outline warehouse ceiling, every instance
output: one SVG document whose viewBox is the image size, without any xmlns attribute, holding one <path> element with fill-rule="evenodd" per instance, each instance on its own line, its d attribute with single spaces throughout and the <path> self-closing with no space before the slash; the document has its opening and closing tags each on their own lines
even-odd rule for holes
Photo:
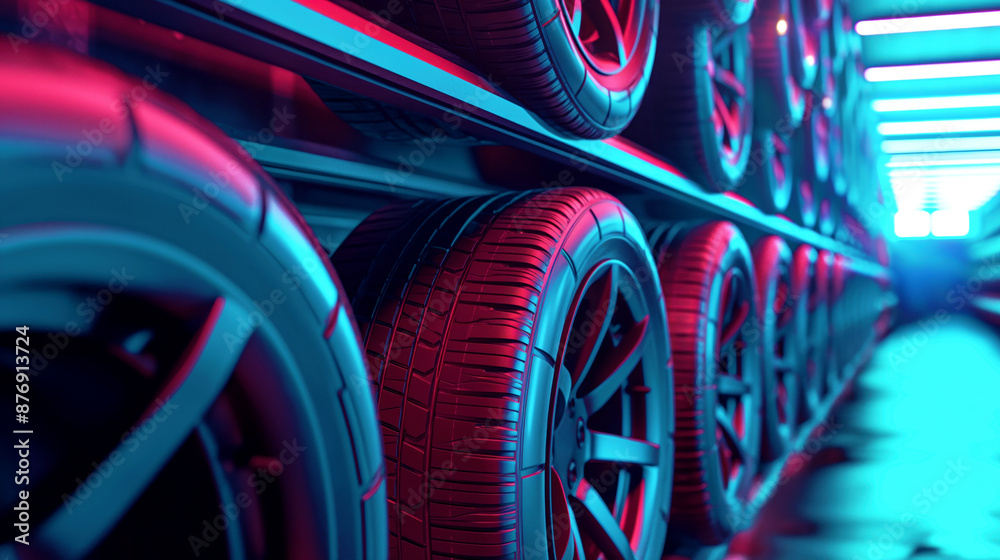
<svg viewBox="0 0 1000 560">
<path fill-rule="evenodd" d="M 882 147 L 879 163 L 883 185 L 893 191 L 898 208 L 894 229 L 899 237 L 958 237 L 983 233 L 983 218 L 995 205 L 995 196 L 1000 185 L 1000 1 L 988 0 L 852 0 L 851 7 L 857 30 L 862 36 L 862 61 Z"/>
</svg>

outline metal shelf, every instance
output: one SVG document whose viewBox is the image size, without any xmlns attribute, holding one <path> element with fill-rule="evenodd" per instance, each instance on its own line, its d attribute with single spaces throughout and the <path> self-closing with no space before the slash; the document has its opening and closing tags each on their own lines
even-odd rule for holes
<svg viewBox="0 0 1000 560">
<path fill-rule="evenodd" d="M 138 3 L 125 0 L 94 0 L 98 4 L 139 17 L 361 95 L 440 119 L 460 117 L 464 129 L 477 136 L 524 149 L 577 168 L 584 162 L 588 170 L 609 178 L 625 191 L 662 196 L 662 202 L 727 219 L 762 233 L 779 234 L 795 246 L 801 242 L 849 256 L 857 272 L 873 276 L 884 274 L 884 268 L 857 249 L 773 215 L 768 215 L 742 200 L 722 194 L 707 193 L 669 163 L 641 147 L 618 137 L 605 140 L 583 140 L 564 137 L 547 129 L 534 116 L 484 78 L 433 46 L 387 29 L 338 4 L 325 0 L 156 0 Z M 327 156 L 270 149 L 264 166 L 333 186 L 347 183 L 377 188 L 379 184 L 371 168 Z M 434 180 L 416 178 L 407 188 L 440 193 Z M 467 193 L 477 187 L 464 184 L 458 193 Z"/>
</svg>

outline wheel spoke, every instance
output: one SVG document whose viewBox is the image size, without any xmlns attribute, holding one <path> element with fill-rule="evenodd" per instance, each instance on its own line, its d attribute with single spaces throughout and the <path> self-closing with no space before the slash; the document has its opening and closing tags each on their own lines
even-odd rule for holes
<svg viewBox="0 0 1000 560">
<path fill-rule="evenodd" d="M 736 397 L 746 394 L 750 392 L 750 385 L 734 375 L 718 374 L 716 380 L 718 393 L 725 396 Z"/>
<path fill-rule="evenodd" d="M 572 17 L 570 23 L 573 36 L 580 37 L 582 22 L 582 15 L 581 2 L 584 0 L 577 0 L 572 2 L 572 5 L 568 7 Z"/>
<path fill-rule="evenodd" d="M 715 88 L 714 96 L 715 102 L 715 111 L 714 113 L 721 122 L 730 139 L 735 139 L 739 138 L 739 125 L 738 120 L 726 102 L 718 88 Z"/>
<path fill-rule="evenodd" d="M 737 455 L 741 464 L 745 464 L 746 460 L 746 454 L 743 446 L 743 442 L 736 432 L 731 420 L 721 407 L 717 407 L 716 412 L 716 422 L 722 432 L 728 448 Z"/>
<path fill-rule="evenodd" d="M 604 374 L 603 379 L 587 393 L 581 397 L 588 414 L 592 414 L 601 408 L 610 400 L 617 390 L 623 386 L 641 358 L 643 348 L 645 343 L 649 317 L 646 316 L 629 330 L 623 337 L 619 344 L 605 352 L 594 362 L 592 375 Z"/>
<path fill-rule="evenodd" d="M 731 46 L 736 35 L 736 31 L 735 28 L 727 28 L 716 37 L 712 40 L 712 52 L 717 57 L 721 56 Z"/>
<path fill-rule="evenodd" d="M 715 65 L 714 78 L 715 82 L 738 98 L 743 99 L 746 95 L 746 87 L 739 79 L 734 72 L 724 67 Z"/>
<path fill-rule="evenodd" d="M 720 338 L 720 354 L 730 346 L 733 342 L 748 316 L 750 307 L 748 302 L 743 302 L 735 306 L 733 310 L 730 318 L 723 328 Z"/>
<path fill-rule="evenodd" d="M 598 284 L 593 289 L 597 299 L 597 304 L 592 306 L 593 314 L 587 317 L 586 321 L 592 321 L 597 324 L 592 326 L 590 335 L 585 337 L 582 345 L 576 353 L 578 358 L 576 365 L 573 369 L 573 382 L 577 389 L 585 382 L 585 378 L 593 371 L 593 366 L 610 329 L 614 314 L 618 291 L 618 267 L 612 266 L 601 277 Z"/>
<path fill-rule="evenodd" d="M 659 445 L 640 439 L 602 432 L 589 431 L 590 441 L 590 461 L 645 466 L 656 466 L 659 461 Z"/>
<path fill-rule="evenodd" d="M 215 302 L 208 318 L 201 327 L 153 404 L 142 414 L 136 423 L 155 422 L 157 427 L 142 443 L 128 437 L 111 453 L 117 466 L 112 474 L 104 478 L 103 484 L 84 493 L 78 492 L 42 524 L 39 530 L 39 547 L 56 557 L 71 559 L 82 558 L 109 533 L 121 517 L 142 494 L 158 473 L 197 426 L 230 378 L 233 370 L 241 355 L 248 337 L 235 336 L 239 319 L 245 315 L 245 310 L 236 303 L 219 298 Z"/>
<path fill-rule="evenodd" d="M 578 487 L 572 504 L 582 533 L 589 537 L 608 560 L 634 560 L 634 555 L 629 540 L 600 495 L 587 481 L 583 480 Z"/>
<path fill-rule="evenodd" d="M 617 49 L 617 56 L 619 64 L 624 65 L 628 59 L 628 54 L 626 51 L 626 42 L 625 37 L 618 14 L 614 7 L 611 5 L 610 0 L 599 0 L 602 14 L 607 20 L 610 26 Z"/>
</svg>

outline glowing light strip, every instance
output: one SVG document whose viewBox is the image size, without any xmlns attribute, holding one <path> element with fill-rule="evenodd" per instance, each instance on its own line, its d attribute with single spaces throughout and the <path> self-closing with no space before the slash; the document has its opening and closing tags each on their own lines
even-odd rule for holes
<svg viewBox="0 0 1000 560">
<path fill-rule="evenodd" d="M 931 234 L 937 237 L 963 237 L 969 234 L 970 226 L 969 212 L 962 210 L 937 210 L 931 216 Z"/>
<path fill-rule="evenodd" d="M 870 82 L 880 82 L 891 81 L 965 77 L 996 75 L 1000 74 L 1000 60 L 987 60 L 983 61 L 973 61 L 895 66 L 874 67 L 866 69 L 864 73 L 865 79 Z"/>
<path fill-rule="evenodd" d="M 978 108 L 1000 106 L 1000 94 L 975 95 L 913 98 L 878 99 L 873 101 L 871 105 L 874 111 L 882 113 L 889 112 L 969 108 Z"/>
<path fill-rule="evenodd" d="M 1000 150 L 1000 136 L 987 136 L 985 137 L 951 138 L 892 140 L 886 140 L 881 143 L 881 151 L 887 154 L 897 154 L 939 152 L 973 151 L 984 150 Z"/>
<path fill-rule="evenodd" d="M 893 169 L 888 172 L 889 177 L 894 178 L 910 178 L 914 179 L 938 177 L 968 177 L 972 176 L 995 177 L 998 182 L 1000 182 L 1000 166 L 996 165 L 985 165 L 981 166 L 972 166 L 956 168 L 933 168 L 929 169 L 915 168 Z"/>
<path fill-rule="evenodd" d="M 889 122 L 880 123 L 877 128 L 879 133 L 886 136 L 901 135 L 942 134 L 993 131 L 1000 131 L 1000 118 L 982 118 L 979 119 L 939 120 L 917 121 Z"/>
<path fill-rule="evenodd" d="M 860 21 L 855 25 L 855 29 L 859 35 L 865 36 L 932 31 L 976 28 L 1000 26 L 1000 10 L 983 12 L 961 13 L 941 15 L 910 17 Z"/>
<path fill-rule="evenodd" d="M 1000 165 L 1000 152 L 958 152 L 951 154 L 945 154 L 931 153 L 915 155 L 899 155 L 891 156 L 886 164 L 886 168 L 915 168 L 961 166 L 990 165 Z M 971 157 L 978 155 L 983 156 L 994 155 L 997 157 Z M 963 157 L 948 157 L 957 155 Z"/>
</svg>

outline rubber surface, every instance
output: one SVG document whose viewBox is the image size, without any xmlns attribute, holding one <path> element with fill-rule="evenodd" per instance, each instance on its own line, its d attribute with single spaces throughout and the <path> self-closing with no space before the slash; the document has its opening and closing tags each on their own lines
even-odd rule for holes
<svg viewBox="0 0 1000 560">
<path fill-rule="evenodd" d="M 433 119 L 367 98 L 353 94 L 349 92 L 311 79 L 307 79 L 322 101 L 343 120 L 364 135 L 375 139 L 400 142 L 404 141 L 433 139 L 437 142 L 476 144 L 478 140 L 460 131 L 458 121 L 446 122 Z"/>
<path fill-rule="evenodd" d="M 377 559 L 386 557 L 386 528 L 381 444 L 357 336 L 342 288 L 309 228 L 281 191 L 239 145 L 182 103 L 107 65 L 54 48 L 20 44 L 16 54 L 0 46 L 0 164 L 6 177 L 0 188 L 5 207 L 18 211 L 0 213 L 1 253 L 71 231 L 52 251 L 89 239 L 121 239 L 129 247 L 116 254 L 124 271 L 135 276 L 129 289 L 138 294 L 140 284 L 163 282 L 167 293 L 195 288 L 186 284 L 168 285 L 178 262 L 231 287 L 226 303 L 253 309 L 254 302 L 266 301 L 273 306 L 257 330 L 270 333 L 284 345 L 282 379 L 276 381 L 274 399 L 296 400 L 318 430 L 283 433 L 286 419 L 272 424 L 273 436 L 295 438 L 308 449 L 275 484 L 279 489 L 308 484 L 316 500 L 276 506 L 281 516 L 269 517 L 270 527 L 255 534 L 256 551 L 271 557 Z M 102 554 L 131 556 L 156 557 L 172 554 L 173 541 L 145 542 L 138 532 L 126 540 L 128 552 L 104 548 Z M 43 534 L 43 496 L 63 485 L 59 480 L 32 479 L 33 513 Z M 37 260 L 72 279 L 77 272 L 76 258 L 89 263 L 88 254 L 71 253 Z M 44 550 L 75 545 L 66 535 L 32 535 L 32 549 Z M 161 266 L 145 271 L 130 251 L 160 249 Z M 26 319 L 8 316 L 14 308 L 0 305 L 0 323 Z M 176 544 L 191 553 L 184 536 L 178 535 Z M 274 293 L 281 294 L 281 305 L 270 300 Z M 279 498 L 283 490 L 272 490 L 269 496 Z M 116 435 L 128 426 L 110 427 Z M 19 286 L 20 293 L 30 293 L 30 286 Z M 93 448 L 85 456 L 100 459 Z M 211 552 L 224 552 L 219 544 Z"/>
<path fill-rule="evenodd" d="M 716 408 L 718 404 L 717 372 L 720 362 L 717 337 L 722 335 L 720 303 L 727 274 L 737 269 L 744 275 L 749 292 L 747 318 L 756 317 L 756 286 L 749 247 L 737 228 L 729 222 L 710 222 L 683 228 L 652 239 L 665 295 L 674 362 L 676 385 L 675 398 L 677 417 L 675 478 L 668 543 L 676 546 L 692 540 L 705 545 L 721 544 L 740 527 L 759 459 L 761 426 L 759 360 L 759 337 L 752 320 L 737 328 L 747 345 L 737 353 L 743 380 L 750 388 L 753 407 L 745 413 L 746 469 L 733 484 L 738 485 L 728 494 L 724 483 L 717 440 Z"/>
<path fill-rule="evenodd" d="M 660 49 L 650 82 L 650 91 L 657 96 L 649 100 L 624 135 L 664 155 L 706 190 L 717 192 L 731 191 L 739 186 L 750 159 L 753 127 L 754 86 L 749 26 L 743 25 L 732 31 L 739 58 L 734 64 L 745 88 L 745 106 L 739 115 L 738 130 L 731 153 L 726 154 L 717 135 L 722 124 L 717 122 L 715 85 L 713 81 L 713 34 L 720 28 L 702 24 L 693 28 L 677 23 L 669 27 L 665 22 L 661 26 Z"/>
<path fill-rule="evenodd" d="M 792 39 L 788 26 L 783 34 L 777 30 L 777 21 L 784 20 L 789 26 L 789 18 L 792 11 L 791 3 L 802 0 L 758 0 L 756 12 L 751 20 L 753 39 L 754 74 L 756 80 L 755 127 L 761 131 L 774 131 L 787 140 L 802 121 L 805 109 L 805 94 L 794 77 Z"/>
<path fill-rule="evenodd" d="M 636 53 L 625 69 L 612 76 L 604 76 L 590 67 L 578 50 L 569 30 L 569 25 L 557 2 L 540 0 L 405 0 L 403 13 L 399 13 L 399 4 L 391 0 L 369 0 L 364 4 L 374 12 L 399 14 L 393 21 L 474 64 L 497 86 L 507 91 L 551 126 L 569 135 L 587 138 L 602 138 L 615 135 L 625 128 L 635 115 L 645 92 L 656 46 L 659 1 L 637 0 L 638 5 L 649 6 L 647 22 L 643 24 Z"/>
<path fill-rule="evenodd" d="M 571 188 L 522 194 L 402 204 L 379 210 L 359 225 L 332 257 L 352 298 L 375 383 L 389 480 L 390 558 L 547 558 L 561 534 L 545 529 L 545 499 L 555 478 L 548 476 L 547 435 L 553 412 L 552 366 L 562 355 L 560 336 L 579 278 L 601 253 L 630 264 L 651 301 L 650 332 L 666 333 L 666 322 L 651 255 L 633 217 L 611 196 L 596 190 Z M 660 558 L 666 523 L 647 521 L 638 538 L 637 558 Z M 662 406 L 661 425 L 648 428 L 662 435 L 672 430 L 670 406 Z M 662 354 L 661 372 L 650 382 L 673 384 L 666 356 Z M 651 506 L 667 518 L 666 490 L 659 496 L 648 496 Z M 665 462 L 673 451 L 667 443 L 661 446 Z"/>
</svg>

